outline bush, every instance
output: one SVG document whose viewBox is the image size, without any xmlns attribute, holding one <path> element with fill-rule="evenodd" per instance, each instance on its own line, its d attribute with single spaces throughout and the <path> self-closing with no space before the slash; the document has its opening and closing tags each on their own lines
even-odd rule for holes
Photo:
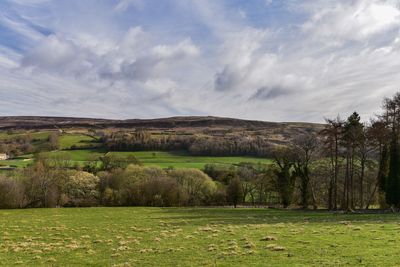
<svg viewBox="0 0 400 267">
<path fill-rule="evenodd" d="M 12 178 L 3 176 L 0 176 L 0 208 L 21 208 L 25 206 L 26 204 L 26 198 L 24 192 L 24 188 L 22 184 L 18 181 Z"/>
<path fill-rule="evenodd" d="M 110 172 L 103 172 L 99 173 L 100 181 L 100 188 L 102 204 L 116 206 L 120 205 L 125 206 L 178 206 L 187 199 L 184 194 L 183 194 L 179 185 L 176 181 L 167 175 L 165 171 L 159 168 L 149 167 L 143 167 L 135 165 L 130 165 L 124 170 L 114 170 Z"/>
<path fill-rule="evenodd" d="M 65 194 L 67 197 L 67 201 L 66 205 L 71 206 L 93 206 L 97 205 L 99 196 L 98 185 L 99 187 L 99 178 L 91 173 L 81 171 L 77 171 L 70 175 L 65 185 Z"/>
<path fill-rule="evenodd" d="M 175 170 L 171 170 L 168 172 L 169 176 L 175 179 L 177 183 L 181 186 L 183 191 L 188 197 L 188 205 L 206 205 L 210 203 L 212 196 L 216 191 L 217 188 L 215 182 L 207 175 L 201 171 L 197 169 L 177 169 Z"/>
</svg>

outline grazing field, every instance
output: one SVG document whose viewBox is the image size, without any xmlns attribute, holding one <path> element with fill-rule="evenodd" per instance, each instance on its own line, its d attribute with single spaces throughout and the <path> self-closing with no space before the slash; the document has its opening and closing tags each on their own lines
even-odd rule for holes
<svg viewBox="0 0 400 267">
<path fill-rule="evenodd" d="M 26 155 L 15 158 L 6 160 L 4 160 L 0 161 L 0 169 L 2 166 L 21 167 L 25 167 L 32 162 L 32 159 L 33 155 Z"/>
<path fill-rule="evenodd" d="M 207 164 L 211 164 L 228 165 L 237 164 L 243 162 L 260 163 L 267 164 L 271 163 L 271 159 L 254 157 L 247 156 L 245 157 L 223 157 L 201 156 L 192 156 L 186 152 L 182 151 L 172 152 L 148 151 L 142 151 L 138 152 L 110 152 L 110 154 L 116 154 L 126 156 L 130 155 L 134 155 L 142 163 L 147 166 L 158 166 L 164 168 L 168 167 L 181 168 L 196 168 L 201 169 Z"/>
<path fill-rule="evenodd" d="M 60 136 L 60 141 L 59 139 L 60 145 L 60 149 L 68 149 L 74 146 L 79 148 L 80 147 L 89 145 L 96 141 L 94 138 L 84 134 L 64 134 Z"/>
<path fill-rule="evenodd" d="M 46 131 L 42 131 L 38 132 L 34 132 L 18 133 L 10 133 L 0 132 L 0 140 L 5 140 L 20 137 L 29 137 L 33 139 L 40 140 L 44 140 L 48 138 L 51 133 L 52 132 Z"/>
<path fill-rule="evenodd" d="M 7 266 L 15 265 L 26 266 L 44 265 L 49 266 L 83 265 L 98 266 L 336 266 L 400 266 L 398 251 L 400 240 L 398 233 L 400 229 L 399 216 L 391 214 L 379 215 L 342 215 L 323 212 L 284 211 L 263 209 L 193 208 L 75 208 L 71 209 L 0 210 L 0 265 Z"/>
</svg>

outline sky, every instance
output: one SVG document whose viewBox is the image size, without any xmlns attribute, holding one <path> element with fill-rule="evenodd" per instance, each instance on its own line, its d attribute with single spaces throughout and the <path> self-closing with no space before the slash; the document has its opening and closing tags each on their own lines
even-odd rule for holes
<svg viewBox="0 0 400 267">
<path fill-rule="evenodd" d="M 110 118 L 114 119 L 147 118 L 194 115 L 207 115 L 271 121 L 293 121 L 320 122 L 338 115 L 345 117 L 356 110 L 366 120 L 379 112 L 383 98 L 391 96 L 400 89 L 400 0 L 382 0 L 89 0 L 0 0 L 0 116 L 35 115 Z"/>
</svg>

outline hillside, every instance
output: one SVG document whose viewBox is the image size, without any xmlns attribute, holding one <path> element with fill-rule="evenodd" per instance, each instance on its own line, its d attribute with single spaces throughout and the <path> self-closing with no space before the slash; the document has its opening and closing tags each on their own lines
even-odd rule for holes
<svg viewBox="0 0 400 267">
<path fill-rule="evenodd" d="M 34 129 L 39 130 L 59 128 L 72 128 L 76 127 L 83 128 L 138 128 L 161 129 L 197 128 L 219 128 L 243 130 L 243 129 L 252 130 L 274 129 L 279 130 L 289 129 L 287 128 L 302 130 L 314 130 L 318 129 L 323 125 L 313 123 L 271 122 L 251 120 L 246 120 L 208 116 L 194 116 L 148 119 L 109 120 L 105 119 L 80 118 L 60 117 L 47 117 L 25 116 L 11 116 L 7 117 L 0 117 L 0 130 L 12 130 L 23 129 L 27 130 Z"/>
</svg>

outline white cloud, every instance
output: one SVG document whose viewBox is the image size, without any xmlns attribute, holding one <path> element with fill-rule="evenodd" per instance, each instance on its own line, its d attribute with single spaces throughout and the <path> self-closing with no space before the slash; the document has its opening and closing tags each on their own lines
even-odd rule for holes
<svg viewBox="0 0 400 267">
<path fill-rule="evenodd" d="M 118 12 L 122 12 L 126 11 L 129 7 L 133 7 L 137 9 L 142 9 L 144 6 L 144 2 L 141 0 L 119 0 L 119 1 L 115 7 L 114 6 L 114 10 Z"/>
<path fill-rule="evenodd" d="M 397 71 L 400 67 L 400 13 L 394 1 L 332 1 L 316 0 L 287 2 L 286 14 L 296 18 L 289 23 L 283 18 L 274 24 L 251 22 L 251 15 L 240 15 L 240 11 L 250 14 L 248 9 L 221 1 L 199 1 L 189 2 L 181 0 L 164 3 L 174 8 L 159 13 L 159 17 L 151 17 L 158 7 L 154 5 L 147 16 L 150 21 L 137 21 L 136 12 L 145 12 L 149 5 L 135 6 L 136 1 L 101 2 L 91 10 L 76 10 L 76 14 L 70 15 L 62 9 L 72 12 L 67 5 L 54 10 L 55 18 L 38 15 L 28 7 L 29 15 L 16 17 L 3 13 L 1 24 L 28 40 L 26 48 L 14 51 L 5 40 L 0 40 L 0 114 L 21 115 L 28 109 L 31 114 L 106 117 L 110 118 L 159 117 L 178 115 L 205 114 L 277 121 L 323 121 L 323 117 L 331 117 L 357 110 L 365 117 L 371 115 L 379 109 L 380 99 L 395 92 L 400 81 Z M 46 35 L 34 27 L 38 25 L 54 25 Z M 42 7 L 47 3 L 31 0 L 30 6 Z M 276 1 L 265 9 L 274 8 L 281 2 Z M 177 29 L 171 20 L 181 20 Z M 101 19 L 93 14 L 102 14 Z"/>
<path fill-rule="evenodd" d="M 194 45 L 190 39 L 185 39 L 185 40 L 179 43 L 175 46 L 159 45 L 153 48 L 153 54 L 161 58 L 166 58 L 164 59 L 173 58 L 180 58 L 188 56 L 195 56 L 199 55 L 199 49 Z"/>
<path fill-rule="evenodd" d="M 267 5 L 267 6 L 272 4 L 273 2 L 273 0 L 265 0 L 265 5 Z"/>
<path fill-rule="evenodd" d="M 72 42 L 61 37 L 50 35 L 41 41 L 39 45 L 32 49 L 22 60 L 22 65 L 25 66 L 39 68 L 47 70 L 51 72 L 76 75 L 88 70 L 93 66 L 93 62 L 91 62 L 91 56 L 90 51 L 88 51 L 79 47 Z"/>
<path fill-rule="evenodd" d="M 102 78 L 109 80 L 118 79 L 144 81 L 153 78 L 158 78 L 167 76 L 169 69 L 175 68 L 188 59 L 198 56 L 200 52 L 190 39 L 185 39 L 178 43 L 173 45 L 152 45 L 146 41 L 147 48 L 142 41 L 145 40 L 147 34 L 139 27 L 129 29 L 119 42 L 118 40 L 114 45 L 109 45 L 107 49 L 103 49 L 103 53 L 98 53 L 98 46 L 96 41 L 88 42 L 92 44 L 90 45 L 86 42 L 87 38 L 71 40 L 61 36 L 51 35 L 45 38 L 22 59 L 22 66 L 32 68 L 36 70 L 51 72 L 60 75 L 67 75 L 78 76 L 82 79 L 91 80 Z"/>
<path fill-rule="evenodd" d="M 334 2 L 334 5 L 329 5 L 313 14 L 311 18 L 303 26 L 303 30 L 319 36 L 330 38 L 334 37 L 349 40 L 362 40 L 370 37 L 376 34 L 382 33 L 399 26 L 400 22 L 400 11 L 393 1 L 372 1 L 356 0 L 358 1 L 338 2 Z"/>
</svg>

